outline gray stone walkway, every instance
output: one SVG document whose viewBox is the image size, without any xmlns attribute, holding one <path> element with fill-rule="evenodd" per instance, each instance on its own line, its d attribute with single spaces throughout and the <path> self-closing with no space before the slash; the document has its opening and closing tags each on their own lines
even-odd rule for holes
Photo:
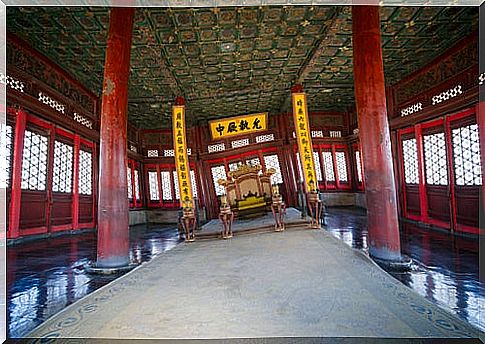
<svg viewBox="0 0 485 344">
<path fill-rule="evenodd" d="M 149 338 L 206 338 L 322 336 L 351 337 L 478 337 L 479 331 L 429 302 L 391 277 L 361 253 L 354 250 L 322 230 L 302 230 L 243 236 L 224 241 L 219 240 L 180 245 L 72 305 L 37 328 L 30 336 L 43 337 Z"/>
</svg>

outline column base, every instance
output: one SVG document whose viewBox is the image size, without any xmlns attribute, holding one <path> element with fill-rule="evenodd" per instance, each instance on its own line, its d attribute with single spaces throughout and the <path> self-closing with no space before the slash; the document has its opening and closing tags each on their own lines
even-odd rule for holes
<svg viewBox="0 0 485 344">
<path fill-rule="evenodd" d="M 110 275 L 115 274 L 122 274 L 128 272 L 140 264 L 132 263 L 128 264 L 128 265 L 116 267 L 101 267 L 96 265 L 96 262 L 91 262 L 93 263 L 89 263 L 84 266 L 86 272 L 92 274 Z"/>
<path fill-rule="evenodd" d="M 405 255 L 401 255 L 400 259 L 390 260 L 380 258 L 370 255 L 371 258 L 380 266 L 387 270 L 389 270 L 399 272 L 410 271 L 412 268 L 412 259 L 409 257 Z"/>
</svg>

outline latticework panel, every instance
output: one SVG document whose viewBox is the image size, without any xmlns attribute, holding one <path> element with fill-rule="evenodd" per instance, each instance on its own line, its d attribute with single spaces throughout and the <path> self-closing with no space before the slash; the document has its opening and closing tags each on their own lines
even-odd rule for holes
<svg viewBox="0 0 485 344">
<path fill-rule="evenodd" d="M 267 169 L 272 168 L 276 171 L 271 177 L 271 183 L 274 184 L 279 184 L 283 183 L 283 180 L 280 167 L 278 156 L 275 153 L 274 155 L 270 155 L 264 156 L 264 161 L 266 170 Z"/>
<path fill-rule="evenodd" d="M 348 182 L 346 157 L 344 152 L 336 152 L 335 154 L 336 160 L 337 170 L 339 181 L 340 182 Z"/>
<path fill-rule="evenodd" d="M 161 171 L 161 176 L 162 197 L 163 200 L 172 200 L 173 198 L 172 194 L 171 183 L 170 172 L 166 171 Z"/>
<path fill-rule="evenodd" d="M 140 200 L 140 187 L 139 172 L 138 170 L 134 170 L 134 182 L 135 196 L 137 200 Z"/>
<path fill-rule="evenodd" d="M 47 170 L 48 137 L 26 130 L 25 132 L 24 143 L 22 167 L 22 177 L 21 188 L 23 189 L 38 190 L 46 190 Z"/>
<path fill-rule="evenodd" d="M 360 151 L 355 151 L 356 166 L 357 172 L 358 181 L 360 184 L 363 180 L 362 171 L 361 159 L 360 155 Z"/>
<path fill-rule="evenodd" d="M 229 171 L 236 171 L 238 167 L 239 163 L 233 162 L 235 163 L 229 163 L 228 165 Z"/>
<path fill-rule="evenodd" d="M 174 171 L 173 172 L 174 187 L 175 191 L 175 198 L 176 200 L 180 200 L 180 191 L 178 179 L 178 175 L 176 170 Z"/>
<path fill-rule="evenodd" d="M 341 136 L 341 131 L 329 131 L 329 136 L 335 138 L 340 138 Z"/>
<path fill-rule="evenodd" d="M 446 154 L 446 145 L 444 133 L 438 133 L 434 134 L 423 136 L 424 148 L 426 179 L 427 185 L 447 185 L 448 183 L 447 161 Z"/>
<path fill-rule="evenodd" d="M 53 177 L 52 192 L 62 192 L 67 193 L 71 192 L 72 188 L 73 157 L 73 147 L 64 143 L 55 140 L 54 157 L 53 173 Z"/>
<path fill-rule="evenodd" d="M 196 198 L 198 197 L 197 188 L 196 180 L 195 175 L 195 174 L 194 170 L 190 170 L 190 176 L 192 189 L 193 197 Z"/>
<path fill-rule="evenodd" d="M 232 148 L 236 148 L 243 147 L 249 145 L 249 139 L 247 138 L 243 138 L 245 139 L 241 139 L 233 141 L 231 143 Z"/>
<path fill-rule="evenodd" d="M 313 152 L 314 163 L 317 180 L 318 181 L 322 181 L 323 179 L 322 180 L 321 166 L 318 152 L 313 151 L 315 152 Z"/>
<path fill-rule="evenodd" d="M 174 157 L 175 155 L 175 151 L 172 149 L 168 149 L 164 150 L 164 156 L 167 157 Z"/>
<path fill-rule="evenodd" d="M 133 198 L 133 191 L 132 176 L 131 169 L 129 166 L 127 169 L 127 182 L 128 190 L 127 195 L 128 193 L 128 198 L 131 199 Z"/>
<path fill-rule="evenodd" d="M 220 143 L 216 144 L 208 145 L 208 153 L 218 152 L 220 151 L 224 151 L 225 149 L 225 144 L 223 143 Z"/>
<path fill-rule="evenodd" d="M 266 135 L 262 135 L 256 136 L 255 141 L 256 139 L 256 143 L 259 143 L 273 141 L 274 139 L 274 134 L 264 134 Z"/>
<path fill-rule="evenodd" d="M 418 184 L 419 180 L 419 173 L 417 151 L 417 142 L 415 138 L 404 140 L 402 142 L 403 161 L 404 165 L 404 175 L 406 184 Z"/>
<path fill-rule="evenodd" d="M 461 186 L 464 185 L 482 185 L 482 176 L 480 150 L 479 133 L 477 124 L 475 124 L 457 128 L 452 130 L 452 135 L 454 159 L 454 165 L 456 184 Z"/>
<path fill-rule="evenodd" d="M 216 195 L 218 196 L 222 195 L 226 192 L 225 191 L 224 187 L 218 184 L 218 180 L 221 179 L 225 180 L 227 177 L 226 178 L 226 173 L 224 165 L 220 165 L 222 166 L 215 166 L 211 167 L 212 177 Z"/>
<path fill-rule="evenodd" d="M 158 183 L 157 172 L 153 171 L 149 171 L 148 174 L 149 190 L 150 200 L 157 201 L 159 200 L 159 188 Z"/>
<path fill-rule="evenodd" d="M 152 149 L 147 151 L 147 156 L 150 157 L 158 157 L 158 150 L 156 149 Z"/>
<path fill-rule="evenodd" d="M 252 166 L 257 166 L 259 165 L 260 167 L 261 163 L 259 157 L 254 157 L 256 158 L 252 158 L 248 160 L 246 160 L 246 164 Z"/>
<path fill-rule="evenodd" d="M 1 128 L 0 139 L 0 159 L 3 163 L 0 166 L 0 188 L 6 188 L 10 183 L 10 170 L 11 166 L 12 146 L 12 126 L 3 124 L 0 127 Z"/>
<path fill-rule="evenodd" d="M 318 138 L 316 137 L 321 138 L 323 138 L 324 137 L 323 132 L 322 130 L 314 130 L 316 131 L 311 131 L 311 137 Z"/>
<path fill-rule="evenodd" d="M 322 152 L 326 181 L 333 182 L 335 181 L 335 176 L 333 163 L 332 154 L 331 152 Z"/>
<path fill-rule="evenodd" d="M 78 186 L 79 194 L 86 195 L 92 195 L 92 156 L 91 152 L 83 151 L 85 150 L 79 150 L 79 181 Z"/>
</svg>

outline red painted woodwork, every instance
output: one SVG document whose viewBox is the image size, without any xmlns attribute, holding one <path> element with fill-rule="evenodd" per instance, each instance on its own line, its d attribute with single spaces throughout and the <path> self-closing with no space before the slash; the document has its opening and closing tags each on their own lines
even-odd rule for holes
<svg viewBox="0 0 485 344">
<path fill-rule="evenodd" d="M 386 102 L 385 87 L 380 31 L 379 6 L 352 6 L 353 43 L 353 57 L 355 92 L 359 127 L 359 134 L 362 147 L 362 160 L 366 174 L 365 178 L 366 188 L 369 240 L 369 253 L 377 258 L 394 260 L 400 258 L 400 241 L 396 197 Z"/>
<path fill-rule="evenodd" d="M 72 177 L 73 183 L 72 188 L 72 229 L 74 230 L 79 229 L 79 189 L 78 191 L 79 185 L 79 157 L 80 143 L 80 139 L 79 135 L 74 135 L 73 159 L 73 173 Z"/>
<path fill-rule="evenodd" d="M 128 83 L 132 32 L 133 26 L 134 8 L 112 8 L 110 12 L 110 23 L 107 42 L 101 112 L 99 175 L 98 228 L 97 257 L 96 266 L 109 268 L 129 265 L 129 231 L 127 189 L 127 117 Z"/>
</svg>

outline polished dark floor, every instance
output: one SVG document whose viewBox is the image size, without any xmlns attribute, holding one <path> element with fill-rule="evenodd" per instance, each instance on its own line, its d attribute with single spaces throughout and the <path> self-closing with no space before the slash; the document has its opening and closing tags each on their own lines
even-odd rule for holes
<svg viewBox="0 0 485 344">
<path fill-rule="evenodd" d="M 78 235 L 39 240 L 7 248 L 7 312 L 9 337 L 21 337 L 51 316 L 77 300 L 112 281 L 118 276 L 88 275 L 83 268 L 86 263 L 95 259 L 96 251 L 96 237 L 93 232 Z M 393 276 L 431 301 L 446 309 L 482 330 L 485 330 L 485 320 L 479 311 L 485 309 L 484 284 L 479 282 L 478 263 L 478 241 L 423 230 L 411 225 L 404 225 L 401 233 L 402 251 L 414 260 L 413 270 L 405 273 L 392 273 Z M 131 257 L 133 261 L 140 262 L 148 261 L 158 254 L 174 247 L 180 242 L 177 230 L 173 227 L 159 227 L 134 227 L 130 232 Z M 352 247 L 367 251 L 366 212 L 360 209 L 352 208 L 330 208 L 326 218 L 328 231 Z"/>
<path fill-rule="evenodd" d="M 414 225 L 403 223 L 401 227 L 401 251 L 413 259 L 412 271 L 399 273 L 389 271 L 391 275 L 430 301 L 451 312 L 483 331 L 485 330 L 485 299 L 484 295 L 485 283 L 479 281 L 479 244 L 478 240 L 466 238 L 420 228 Z M 366 216 L 366 211 L 358 208 L 330 208 L 326 218 L 328 231 L 352 247 L 367 252 L 368 246 L 368 238 Z"/>
<path fill-rule="evenodd" d="M 96 260 L 96 236 L 94 232 L 84 234 L 72 235 L 34 241 L 7 248 L 7 308 L 8 336 L 12 338 L 23 336 L 51 316 L 81 298 L 112 281 L 119 276 L 88 275 L 83 267 L 90 261 Z M 158 254 L 174 247 L 181 241 L 176 228 L 163 226 L 151 227 L 140 226 L 130 229 L 130 257 L 133 262 L 141 263 L 149 260 Z"/>
</svg>

